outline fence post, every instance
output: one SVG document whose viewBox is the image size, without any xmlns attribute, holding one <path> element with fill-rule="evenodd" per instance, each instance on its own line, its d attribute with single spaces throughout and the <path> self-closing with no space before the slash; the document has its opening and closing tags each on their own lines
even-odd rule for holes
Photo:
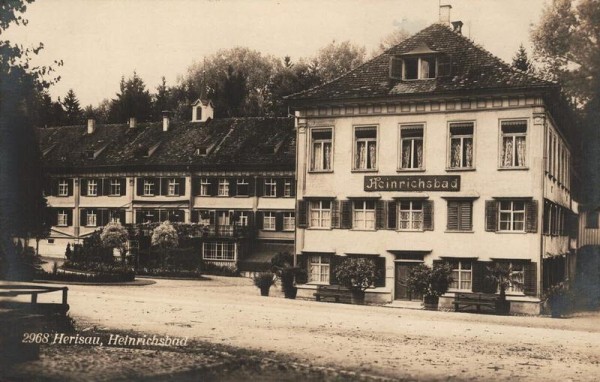
<svg viewBox="0 0 600 382">
<path fill-rule="evenodd" d="M 66 287 L 64 287 L 62 291 L 62 303 L 63 305 L 67 305 L 67 300 L 68 288 Z"/>
</svg>

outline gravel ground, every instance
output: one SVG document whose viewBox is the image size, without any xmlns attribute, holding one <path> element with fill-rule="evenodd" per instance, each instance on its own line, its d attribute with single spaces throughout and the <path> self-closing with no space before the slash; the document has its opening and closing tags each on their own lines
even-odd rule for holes
<svg viewBox="0 0 600 382">
<path fill-rule="evenodd" d="M 212 277 L 206 281 L 156 280 L 156 284 L 145 286 L 70 286 L 69 299 L 71 314 L 77 321 L 97 326 L 105 332 L 132 331 L 191 338 L 196 342 L 181 351 L 169 348 L 160 350 L 78 346 L 42 347 L 43 356 L 41 360 L 24 367 L 49 377 L 61 369 L 60 380 L 72 375 L 74 380 L 102 380 L 135 379 L 133 374 L 152 364 L 147 373 L 136 377 L 145 380 L 165 380 L 168 375 L 178 380 L 193 380 L 199 372 L 203 380 L 354 380 L 376 377 L 405 380 L 457 380 L 596 381 L 600 373 L 600 313 L 588 313 L 565 319 L 538 317 L 495 316 L 346 305 L 282 299 L 278 289 L 271 298 L 261 297 L 249 279 Z M 225 362 L 228 358 L 232 354 L 236 362 Z"/>
</svg>

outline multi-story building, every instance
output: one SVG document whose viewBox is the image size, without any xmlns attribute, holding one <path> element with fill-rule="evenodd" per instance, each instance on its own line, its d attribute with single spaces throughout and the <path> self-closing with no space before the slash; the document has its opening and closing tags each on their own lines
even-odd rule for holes
<svg viewBox="0 0 600 382">
<path fill-rule="evenodd" d="M 161 123 L 138 123 L 132 118 L 128 124 L 97 125 L 90 119 L 86 125 L 40 129 L 39 134 L 44 166 L 48 179 L 46 194 L 55 218 L 50 237 L 40 243 L 40 254 L 47 256 L 64 256 L 66 243 L 77 243 L 110 221 L 132 224 L 163 221 L 197 223 L 203 226 L 202 259 L 221 265 L 233 265 L 253 254 L 293 251 L 295 216 L 294 150 L 295 144 L 293 120 L 288 118 L 245 118 L 213 119 L 212 102 L 200 100 L 193 104 L 193 117 L 190 123 L 173 123 L 166 114 Z"/>
<path fill-rule="evenodd" d="M 514 279 L 521 281 L 507 291 L 513 312 L 538 313 L 548 263 L 573 252 L 565 221 L 573 212 L 571 193 L 573 154 L 573 126 L 557 85 L 513 68 L 460 34 L 461 22 L 434 24 L 357 68 L 326 84 L 288 97 L 296 113 L 297 137 L 297 205 L 296 258 L 309 272 L 308 282 L 299 289 L 299 296 L 312 298 L 317 285 L 335 283 L 335 265 L 348 256 L 368 257 L 374 260 L 382 277 L 366 294 L 367 301 L 380 303 L 413 298 L 405 285 L 408 272 L 415 264 L 445 261 L 452 265 L 454 281 L 448 294 L 439 302 L 448 307 L 455 292 L 477 292 L 486 289 L 486 267 L 499 262 L 511 267 Z"/>
</svg>

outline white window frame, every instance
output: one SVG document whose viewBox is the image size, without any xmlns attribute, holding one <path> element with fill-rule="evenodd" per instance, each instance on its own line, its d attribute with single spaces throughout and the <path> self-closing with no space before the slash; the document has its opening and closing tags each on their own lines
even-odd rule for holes
<svg viewBox="0 0 600 382">
<path fill-rule="evenodd" d="M 473 281 L 473 262 L 470 260 L 456 260 L 451 262 L 453 282 L 450 285 L 449 290 L 456 291 L 472 291 Z M 462 285 L 468 283 L 469 287 L 465 289 Z M 465 269 L 467 268 L 465 263 L 470 263 L 469 269 Z M 454 269 L 455 264 L 459 267 Z"/>
<path fill-rule="evenodd" d="M 475 155 L 476 151 L 475 148 L 476 141 L 475 143 L 476 127 L 474 121 L 453 121 L 448 123 L 448 140 L 447 153 L 448 151 L 447 160 L 447 168 L 451 170 L 470 170 L 475 169 Z M 460 141 L 460 148 L 461 158 L 459 166 L 452 166 L 452 141 L 457 139 Z M 471 138 L 472 151 L 471 166 L 465 166 L 462 164 L 466 162 L 464 150 L 465 139 Z M 452 127 L 459 125 L 465 125 L 467 124 L 471 124 L 472 132 L 471 134 L 452 134 Z"/>
<path fill-rule="evenodd" d="M 67 180 L 61 179 L 63 180 L 59 180 L 58 185 L 58 196 L 59 196 L 63 197 L 68 196 L 69 191 L 68 180 Z"/>
<path fill-rule="evenodd" d="M 292 197 L 292 180 L 290 179 L 284 179 L 283 196 L 284 197 Z"/>
<path fill-rule="evenodd" d="M 424 231 L 424 205 L 425 201 L 421 199 L 402 199 L 397 201 L 397 231 Z M 401 227 L 403 222 L 408 222 L 408 227 L 406 228 Z M 415 203 L 421 203 L 421 208 L 419 209 L 415 208 Z M 408 216 L 408 219 L 403 219 L 402 214 L 407 212 Z M 408 204 L 408 209 L 403 209 L 403 204 Z M 415 223 L 419 223 L 417 227 L 415 227 Z M 420 219 L 417 218 L 420 216 Z"/>
<path fill-rule="evenodd" d="M 214 260 L 231 261 L 235 261 L 237 257 L 236 244 L 232 242 L 204 242 L 202 246 L 202 258 L 205 260 Z"/>
<path fill-rule="evenodd" d="M 265 178 L 264 184 L 263 195 L 265 197 L 277 197 L 277 179 L 275 178 Z"/>
<path fill-rule="evenodd" d="M 143 182 L 143 196 L 154 196 L 155 194 L 155 186 L 156 186 L 154 181 L 148 179 L 144 179 Z"/>
<path fill-rule="evenodd" d="M 247 178 L 239 178 L 237 179 L 236 180 L 236 195 L 239 196 L 249 196 L 250 192 L 249 188 L 249 184 L 248 180 L 245 179 Z M 247 186 L 247 191 L 245 194 L 241 193 L 240 192 L 240 186 Z"/>
<path fill-rule="evenodd" d="M 294 231 L 295 229 L 295 212 L 284 212 L 283 215 L 283 231 Z"/>
<path fill-rule="evenodd" d="M 110 182 L 110 195 L 113 196 L 121 196 L 121 183 L 119 179 L 111 179 Z"/>
<path fill-rule="evenodd" d="M 376 201 L 371 199 L 367 200 L 352 200 L 352 228 L 356 230 L 375 230 L 376 226 Z M 368 208 L 368 204 L 372 203 L 372 208 Z M 360 203 L 360 207 L 356 206 Z"/>
<path fill-rule="evenodd" d="M 242 227 L 248 226 L 249 220 L 249 216 L 248 212 L 244 211 L 240 211 L 239 214 L 239 218 L 237 224 L 239 226 L 244 226 Z"/>
<path fill-rule="evenodd" d="M 216 196 L 223 197 L 228 197 L 229 195 L 229 180 L 226 178 L 219 178 L 218 181 L 218 195 Z"/>
<path fill-rule="evenodd" d="M 179 180 L 176 178 L 168 178 L 168 182 L 167 195 L 170 196 L 180 196 L 180 187 Z"/>
<path fill-rule="evenodd" d="M 64 227 L 68 226 L 68 213 L 65 211 L 67 210 L 58 210 L 57 215 L 57 226 L 62 227 Z"/>
<path fill-rule="evenodd" d="M 210 194 L 210 179 L 205 177 L 201 178 L 200 179 L 200 195 L 198 196 L 209 196 Z"/>
<path fill-rule="evenodd" d="M 311 254 L 309 257 L 309 283 L 313 284 L 317 284 L 328 285 L 330 282 L 331 256 L 326 255 Z"/>
<path fill-rule="evenodd" d="M 522 262 L 515 262 L 511 261 L 509 264 L 510 274 L 511 280 L 517 279 L 517 281 L 521 284 L 520 286 L 514 285 L 511 281 L 511 283 L 507 289 L 506 292 L 513 294 L 519 294 L 524 295 L 525 273 L 525 264 Z M 515 267 L 520 267 L 520 269 L 515 270 Z"/>
<path fill-rule="evenodd" d="M 332 211 L 332 200 L 311 200 L 309 206 L 309 218 L 310 228 L 317 229 L 331 229 Z M 324 203 L 329 203 L 329 208 L 324 208 Z M 316 221 L 316 225 L 312 223 Z"/>
<path fill-rule="evenodd" d="M 95 210 L 87 210 L 86 213 L 86 227 L 96 227 L 98 222 L 97 219 L 97 214 Z"/>
<path fill-rule="evenodd" d="M 529 133 L 529 123 L 527 119 L 519 118 L 520 119 L 500 120 L 499 123 L 499 168 L 504 169 L 526 169 L 528 166 L 528 154 L 529 150 L 528 139 L 527 137 Z M 503 128 L 503 123 L 514 123 L 517 122 L 525 123 L 526 129 L 524 133 L 504 133 Z M 509 137 L 512 138 L 512 142 L 513 148 L 512 152 L 511 165 L 504 165 L 504 139 Z M 525 149 L 523 160 L 523 165 L 516 165 L 517 154 L 516 156 L 517 148 L 516 143 L 518 137 L 524 137 Z"/>
<path fill-rule="evenodd" d="M 112 223 L 119 223 L 123 224 L 126 222 L 121 222 L 118 210 L 109 210 L 109 221 Z"/>
<path fill-rule="evenodd" d="M 525 232 L 526 226 L 526 200 L 498 200 L 498 232 Z M 520 210 L 515 210 L 515 203 L 522 203 L 524 209 Z M 502 229 L 502 223 L 509 223 L 509 229 Z M 519 223 L 523 224 L 521 229 L 515 229 L 515 225 Z M 509 208 L 503 208 L 503 203 L 510 203 Z M 508 219 L 502 219 L 503 214 L 508 214 Z M 522 215 L 522 220 L 515 220 L 520 215 Z"/>
<path fill-rule="evenodd" d="M 87 196 L 98 196 L 98 181 L 95 179 L 89 179 L 87 183 Z"/>
<path fill-rule="evenodd" d="M 231 211 L 218 211 L 215 217 L 217 226 L 230 226 L 232 222 L 231 219 Z"/>
<path fill-rule="evenodd" d="M 378 139 L 379 135 L 378 130 L 379 130 L 377 125 L 359 125 L 354 127 L 353 131 L 352 168 L 353 171 L 378 171 L 379 157 L 378 148 L 379 150 Z M 357 165 L 358 146 L 361 142 L 365 145 L 367 152 L 367 160 L 365 163 L 365 167 L 363 168 Z M 369 167 L 368 163 L 369 153 L 368 151 L 369 143 L 375 143 L 375 165 L 370 167 Z M 358 138 L 357 133 L 361 131 L 375 131 L 375 138 Z"/>
<path fill-rule="evenodd" d="M 266 231 L 275 231 L 276 229 L 276 213 L 271 211 L 267 211 L 263 212 L 263 230 Z"/>
<path fill-rule="evenodd" d="M 408 81 L 422 80 L 429 79 L 433 79 L 437 78 L 438 74 L 437 59 L 435 56 L 420 56 L 416 57 L 406 57 L 401 60 L 403 61 L 402 68 L 402 79 Z M 432 77 L 425 77 L 422 68 L 422 60 L 427 58 L 431 58 L 434 60 L 435 70 L 435 75 Z M 406 59 L 417 59 L 417 78 L 406 78 Z"/>
<path fill-rule="evenodd" d="M 398 171 L 424 171 L 426 167 L 425 158 L 425 138 L 426 128 L 425 123 L 418 123 L 412 123 L 402 124 L 399 126 L 398 145 L 398 163 L 397 161 Z M 411 141 L 411 158 L 409 167 L 403 167 L 403 144 L 405 140 L 407 141 Z M 415 149 L 416 147 L 415 142 L 420 140 L 422 143 L 422 163 L 421 167 L 416 167 L 415 158 Z M 402 132 L 404 131 L 417 130 L 420 129 L 422 133 L 422 137 L 412 137 L 402 138 Z"/>
<path fill-rule="evenodd" d="M 324 127 L 322 128 L 316 128 L 310 129 L 310 163 L 309 172 L 333 172 L 334 162 L 334 131 L 333 127 Z M 321 146 L 322 157 L 322 161 L 317 167 L 315 161 L 315 152 L 314 148 L 316 144 Z M 318 139 L 313 138 L 313 134 L 316 132 L 330 132 L 331 138 L 327 139 L 320 138 Z M 329 162 L 330 168 L 325 168 L 325 147 L 328 142 L 330 146 L 329 154 L 330 158 Z"/>
</svg>

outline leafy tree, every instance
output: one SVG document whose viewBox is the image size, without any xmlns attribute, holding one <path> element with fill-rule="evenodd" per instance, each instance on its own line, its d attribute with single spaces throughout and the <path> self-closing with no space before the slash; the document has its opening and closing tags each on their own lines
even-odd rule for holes
<svg viewBox="0 0 600 382">
<path fill-rule="evenodd" d="M 353 44 L 349 41 L 344 41 L 340 43 L 333 41 L 320 50 L 316 57 L 317 68 L 319 76 L 322 82 L 328 82 L 357 67 L 364 63 L 366 55 L 366 51 L 364 47 L 359 47 Z"/>
<path fill-rule="evenodd" d="M 372 56 L 376 56 L 393 47 L 410 37 L 410 33 L 401 27 L 400 29 L 396 29 L 392 32 L 382 38 L 377 48 L 373 51 Z"/>
<path fill-rule="evenodd" d="M 127 245 L 129 238 L 128 232 L 126 228 L 122 226 L 120 222 L 111 222 L 105 225 L 100 235 L 100 239 L 104 247 L 118 250 L 120 254 L 122 264 L 125 265 L 125 262 L 127 250 Z"/>
<path fill-rule="evenodd" d="M 149 121 L 151 117 L 152 107 L 152 101 L 151 96 L 143 80 L 134 72 L 132 77 L 126 80 L 122 76 L 120 84 L 120 91 L 110 105 L 109 116 L 109 122 L 114 123 L 121 123 L 126 121 L 133 116 L 139 121 Z"/>
<path fill-rule="evenodd" d="M 316 70 L 316 65 L 312 66 L 301 59 L 298 63 L 293 63 L 288 55 L 286 56 L 282 63 L 278 64 L 267 85 L 266 115 L 284 116 L 288 116 L 288 109 L 282 97 L 305 90 L 320 84 L 321 80 Z"/>
<path fill-rule="evenodd" d="M 69 89 L 62 103 L 65 111 L 66 117 L 66 122 L 71 125 L 79 124 L 83 122 L 83 113 L 81 109 L 79 101 L 74 93 L 73 89 Z"/>
<path fill-rule="evenodd" d="M 517 52 L 513 58 L 512 65 L 515 68 L 525 72 L 531 72 L 533 68 L 532 64 L 528 57 L 526 50 L 521 43 Z"/>
<path fill-rule="evenodd" d="M 163 255 L 160 263 L 164 266 L 167 254 L 169 248 L 173 248 L 177 246 L 179 242 L 179 238 L 176 230 L 173 226 L 169 221 L 165 221 L 156 227 L 153 231 L 151 239 L 151 246 L 157 246 L 163 250 Z"/>
</svg>

